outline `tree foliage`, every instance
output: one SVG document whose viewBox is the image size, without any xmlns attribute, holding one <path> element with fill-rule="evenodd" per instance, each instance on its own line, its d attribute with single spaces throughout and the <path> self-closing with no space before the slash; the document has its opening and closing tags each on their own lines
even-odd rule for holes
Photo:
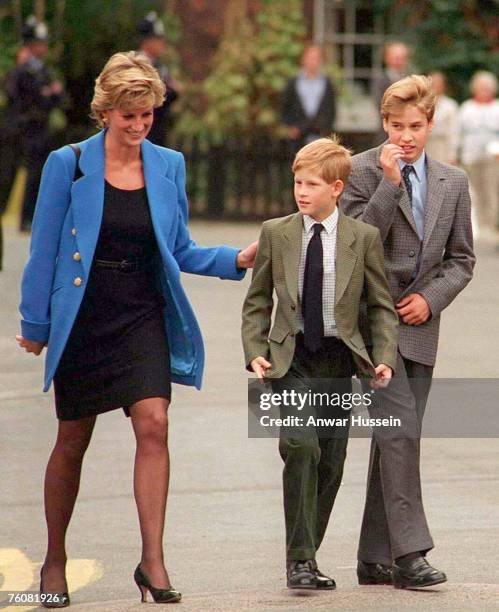
<svg viewBox="0 0 499 612">
<path fill-rule="evenodd" d="M 42 16 L 49 27 L 51 40 L 51 50 L 48 60 L 65 83 L 69 98 L 69 103 L 66 110 L 70 126 L 80 126 L 77 130 L 88 129 L 89 122 L 88 118 L 95 79 L 109 57 L 115 52 L 131 50 L 137 48 L 136 24 L 151 10 L 156 10 L 162 16 L 169 39 L 173 43 L 177 42 L 180 34 L 178 18 L 168 10 L 164 10 L 165 1 L 137 0 L 87 0 L 80 2 L 69 0 L 46 0 Z M 0 77 L 14 65 L 16 49 L 20 46 L 20 33 L 16 23 L 20 19 L 16 13 L 18 2 L 14 1 L 8 2 L 0 15 Z M 21 5 L 21 17 L 23 21 L 40 3 L 24 0 Z M 169 61 L 178 64 L 179 60 L 174 51 L 170 51 Z"/>
<path fill-rule="evenodd" d="M 495 0 L 421 0 L 416 3 L 410 0 L 375 0 L 374 5 L 377 10 L 389 15 L 390 30 L 407 39 L 414 47 L 414 63 L 422 73 L 440 69 L 447 74 L 453 92 L 460 100 L 469 96 L 468 83 L 475 70 L 488 70 L 499 75 L 499 3 Z"/>
<path fill-rule="evenodd" d="M 275 132 L 279 125 L 279 99 L 287 79 L 297 71 L 306 33 L 303 15 L 303 0 L 262 0 L 260 10 L 255 21 L 250 20 L 241 0 L 234 0 L 225 23 L 225 32 L 213 61 L 211 71 L 197 91 L 197 108 L 186 108 L 175 128 L 184 133 L 209 133 L 212 138 L 221 139 L 230 134 L 251 135 L 266 132 Z"/>
<path fill-rule="evenodd" d="M 185 72 L 179 76 L 185 87 L 178 104 L 176 131 L 182 134 L 210 134 L 221 139 L 231 134 L 277 133 L 279 124 L 279 99 L 286 80 L 296 72 L 306 35 L 303 0 L 260 0 L 260 9 L 255 20 L 248 17 L 247 0 L 228 0 L 224 14 L 225 31 L 206 78 L 201 83 L 190 81 Z M 36 9 L 46 20 L 51 31 L 51 61 L 66 85 L 70 101 L 67 111 L 70 126 L 89 126 L 88 115 L 95 78 L 112 52 L 137 48 L 135 28 L 137 21 L 152 9 L 163 16 L 169 41 L 167 63 L 177 72 L 181 71 L 181 60 L 175 49 L 181 33 L 180 19 L 174 10 L 165 8 L 175 4 L 163 0 L 0 0 L 0 79 L 14 65 L 22 21 Z M 415 51 L 415 65 L 422 71 L 440 69 L 448 74 L 453 92 L 460 100 L 468 95 L 467 83 L 476 69 L 487 69 L 499 75 L 499 0 L 374 0 L 370 4 L 385 17 L 390 33 L 411 43 Z M 325 70 L 337 80 L 338 72 L 328 65 Z"/>
</svg>

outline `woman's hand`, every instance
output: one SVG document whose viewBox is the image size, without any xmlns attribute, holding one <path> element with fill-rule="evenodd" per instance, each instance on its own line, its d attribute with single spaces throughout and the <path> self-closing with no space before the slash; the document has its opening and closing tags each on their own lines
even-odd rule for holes
<svg viewBox="0 0 499 612">
<path fill-rule="evenodd" d="M 239 268 L 253 268 L 254 262 L 258 248 L 258 241 L 255 241 L 243 250 L 238 253 L 236 261 L 236 266 Z"/>
<path fill-rule="evenodd" d="M 27 353 L 32 353 L 36 356 L 40 355 L 40 354 L 47 343 L 45 342 L 32 341 L 26 339 L 22 336 L 16 334 L 16 339 L 20 347 L 25 349 Z"/>
</svg>

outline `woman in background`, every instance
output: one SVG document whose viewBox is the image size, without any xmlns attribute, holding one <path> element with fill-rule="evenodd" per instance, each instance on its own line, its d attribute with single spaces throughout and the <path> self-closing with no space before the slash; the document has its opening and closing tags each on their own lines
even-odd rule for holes
<svg viewBox="0 0 499 612">
<path fill-rule="evenodd" d="M 497 87 L 497 79 L 492 73 L 485 71 L 478 71 L 472 78 L 470 87 L 473 97 L 462 104 L 459 111 L 461 160 L 468 175 L 472 189 L 472 202 L 478 225 L 478 237 L 497 242 L 498 237 L 499 161 L 499 101 L 496 97 Z"/>
<path fill-rule="evenodd" d="M 429 135 L 425 151 L 432 159 L 453 165 L 457 164 L 458 155 L 459 133 L 459 119 L 458 114 L 459 108 L 457 102 L 453 99 L 446 95 L 447 83 L 444 73 L 438 71 L 430 73 L 432 87 L 437 97 L 434 119 L 434 126 Z"/>
</svg>

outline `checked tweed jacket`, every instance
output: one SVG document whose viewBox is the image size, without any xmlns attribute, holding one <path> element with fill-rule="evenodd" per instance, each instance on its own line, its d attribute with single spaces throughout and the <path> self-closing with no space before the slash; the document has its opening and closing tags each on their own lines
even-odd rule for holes
<svg viewBox="0 0 499 612">
<path fill-rule="evenodd" d="M 349 216 L 360 219 L 379 228 L 384 247 L 385 269 L 392 297 L 395 303 L 408 294 L 419 293 L 426 299 L 431 311 L 430 319 L 422 325 L 410 326 L 400 321 L 399 334 L 399 350 L 403 357 L 433 367 L 436 359 L 441 311 L 448 306 L 471 280 L 475 261 L 471 221 L 471 205 L 466 174 L 460 169 L 427 158 L 427 198 L 425 210 L 424 237 L 422 243 L 418 236 L 408 195 L 403 185 L 396 187 L 385 178 L 380 161 L 382 145 L 354 156 L 352 171 L 345 190 L 341 197 L 340 208 Z M 420 263 L 417 271 L 418 254 Z"/>
<path fill-rule="evenodd" d="M 366 224 L 349 218 L 339 211 L 336 248 L 335 303 L 335 320 L 340 337 L 351 350 L 358 376 L 370 377 L 374 375 L 373 365 L 383 363 L 395 369 L 397 353 L 397 334 L 398 322 L 383 270 L 383 250 L 378 230 Z M 298 294 L 303 218 L 300 212 L 284 217 L 263 222 L 251 284 L 243 308 L 242 335 L 246 365 L 248 369 L 251 361 L 261 355 L 273 365 L 266 373 L 266 378 L 281 378 L 289 369 L 295 352 L 295 337 L 300 329 L 297 313 L 300 307 Z M 365 287 L 367 295 L 367 313 L 373 340 L 373 351 L 368 354 L 358 326 L 360 301 Z M 274 290 L 277 297 L 274 323 L 271 330 Z"/>
</svg>

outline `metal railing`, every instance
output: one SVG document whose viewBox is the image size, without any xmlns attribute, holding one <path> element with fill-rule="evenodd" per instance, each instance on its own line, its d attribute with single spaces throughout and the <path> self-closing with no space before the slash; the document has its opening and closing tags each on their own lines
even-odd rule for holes
<svg viewBox="0 0 499 612">
<path fill-rule="evenodd" d="M 264 137 L 249 139 L 230 138 L 221 144 L 208 143 L 195 138 L 188 140 L 175 138 L 171 136 L 168 146 L 182 152 L 185 156 L 187 169 L 187 191 L 190 207 L 190 216 L 216 219 L 249 220 L 259 220 L 282 216 L 296 211 L 293 195 L 293 177 L 291 168 L 294 156 L 299 147 L 295 143 Z M 372 145 L 372 134 L 362 133 L 341 134 L 343 144 L 357 152 L 364 150 Z"/>
</svg>

